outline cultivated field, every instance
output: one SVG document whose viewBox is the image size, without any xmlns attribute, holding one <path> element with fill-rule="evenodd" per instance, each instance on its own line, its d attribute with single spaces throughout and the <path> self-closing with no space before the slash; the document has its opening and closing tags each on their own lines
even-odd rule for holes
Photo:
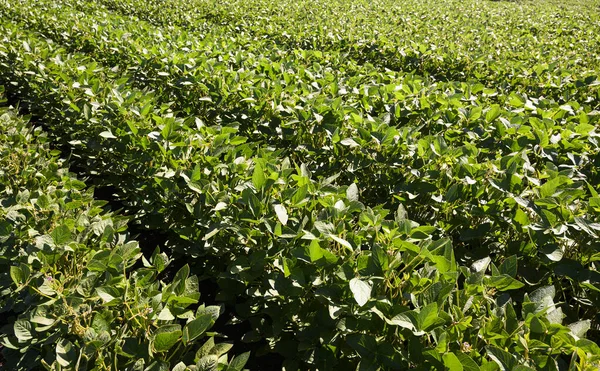
<svg viewBox="0 0 600 371">
<path fill-rule="evenodd" d="M 459 0 L 0 0 L 0 369 L 175 371 L 194 370 L 442 370 L 459 371 L 600 370 L 600 24 L 600 0 L 526 0 L 514 1 Z"/>
</svg>

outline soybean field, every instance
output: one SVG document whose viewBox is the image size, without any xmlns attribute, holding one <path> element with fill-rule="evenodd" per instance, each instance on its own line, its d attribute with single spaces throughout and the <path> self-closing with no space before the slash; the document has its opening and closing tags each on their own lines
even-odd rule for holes
<svg viewBox="0 0 600 371">
<path fill-rule="evenodd" d="M 600 0 L 517 0 L 0 0 L 0 370 L 204 371 L 283 370 L 597 371 L 600 365 Z"/>
</svg>

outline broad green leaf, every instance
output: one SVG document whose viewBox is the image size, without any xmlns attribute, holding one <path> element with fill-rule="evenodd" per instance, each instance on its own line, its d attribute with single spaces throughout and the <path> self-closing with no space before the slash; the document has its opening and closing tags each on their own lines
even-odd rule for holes
<svg viewBox="0 0 600 371">
<path fill-rule="evenodd" d="M 357 303 L 361 306 L 365 305 L 370 298 L 371 294 L 372 286 L 368 283 L 358 278 L 354 278 L 349 281 L 350 288 Z"/>
<path fill-rule="evenodd" d="M 517 257 L 516 255 L 512 255 L 504 260 L 501 265 L 500 264 L 499 270 L 501 274 L 505 274 L 513 278 L 516 276 L 517 272 Z"/>
<path fill-rule="evenodd" d="M 353 248 L 351 244 L 347 241 L 333 234 L 328 234 L 329 237 L 341 245 L 345 247 L 351 251 L 353 251 Z"/>
<path fill-rule="evenodd" d="M 371 336 L 362 334 L 351 334 L 346 338 L 347 343 L 359 354 L 362 359 L 375 360 L 377 352 L 377 343 L 375 338 Z"/>
<path fill-rule="evenodd" d="M 550 244 L 548 245 L 543 247 L 539 250 L 550 260 L 556 262 L 561 261 L 564 255 L 564 254 L 560 246 L 556 244 Z"/>
<path fill-rule="evenodd" d="M 535 303 L 541 303 L 545 298 L 549 297 L 550 299 L 554 298 L 556 294 L 556 290 L 554 286 L 545 286 L 537 289 L 528 295 L 530 300 Z"/>
<path fill-rule="evenodd" d="M 568 325 L 568 327 L 570 330 L 572 335 L 577 339 L 579 339 L 585 337 L 586 332 L 591 328 L 591 321 L 589 320 L 581 320 Z"/>
<path fill-rule="evenodd" d="M 590 340 L 586 339 L 580 339 L 576 341 L 576 346 L 581 349 L 590 354 L 596 354 L 596 355 L 600 354 L 600 347 L 594 342 Z"/>
<path fill-rule="evenodd" d="M 220 356 L 228 352 L 233 346 L 233 344 L 229 343 L 219 343 L 214 346 L 211 350 L 211 354 L 216 354 L 214 355 Z"/>
<path fill-rule="evenodd" d="M 501 370 L 506 371 L 510 371 L 514 369 L 517 365 L 517 360 L 513 356 L 513 355 L 501 349 L 494 346 L 487 346 L 486 349 L 488 355 L 493 361 L 497 363 Z"/>
<path fill-rule="evenodd" d="M 199 317 L 205 315 L 209 315 L 212 317 L 213 321 L 216 321 L 219 317 L 223 310 L 222 306 L 214 305 L 210 305 L 212 306 L 205 306 L 207 307 L 201 306 L 196 312 L 196 317 Z"/>
<path fill-rule="evenodd" d="M 508 275 L 504 274 L 502 275 L 494 276 L 485 281 L 489 287 L 494 287 L 501 291 L 505 291 L 518 289 L 523 287 L 524 285 L 523 283 L 515 279 Z"/>
<path fill-rule="evenodd" d="M 199 371 L 216 371 L 217 369 L 219 356 L 213 354 L 209 354 L 201 358 L 197 361 L 196 366 Z"/>
<path fill-rule="evenodd" d="M 505 310 L 506 317 L 505 315 L 505 324 L 506 330 L 509 335 L 512 335 L 519 327 L 519 322 L 516 313 L 512 304 L 507 302 Z"/>
<path fill-rule="evenodd" d="M 76 364 L 77 360 L 77 353 L 75 348 L 71 342 L 65 339 L 60 339 L 56 346 L 56 359 L 59 364 L 64 367 L 68 367 Z"/>
<path fill-rule="evenodd" d="M 172 135 L 173 135 L 175 122 L 172 118 L 169 118 L 165 120 L 165 124 L 161 131 L 161 136 L 165 139 L 171 139 Z"/>
<path fill-rule="evenodd" d="M 588 234 L 593 238 L 597 238 L 598 236 L 594 230 L 600 230 L 600 224 L 596 223 L 592 223 L 585 219 L 580 217 L 575 217 L 574 220 L 576 224 L 579 228 Z"/>
<path fill-rule="evenodd" d="M 195 357 L 196 361 L 197 361 L 202 358 L 209 355 L 215 346 L 214 338 L 213 337 L 209 337 L 207 341 L 199 348 L 195 355 Z"/>
<path fill-rule="evenodd" d="M 346 192 L 346 196 L 349 201 L 358 201 L 359 199 L 359 192 L 358 188 L 355 183 L 353 183 L 347 188 Z"/>
<path fill-rule="evenodd" d="M 105 130 L 107 131 L 104 131 L 99 134 L 102 138 L 109 139 L 114 139 L 118 138 L 109 130 Z"/>
<path fill-rule="evenodd" d="M 438 305 L 434 302 L 427 305 L 421 308 L 417 316 L 418 320 L 418 330 L 423 331 L 429 331 L 434 328 L 444 323 L 446 321 L 439 317 Z"/>
<path fill-rule="evenodd" d="M 64 367 L 68 367 L 74 365 L 77 361 L 77 352 L 75 348 L 71 342 L 65 339 L 60 339 L 56 345 L 56 360 L 60 365 Z"/>
<path fill-rule="evenodd" d="M 207 329 L 209 329 L 213 322 L 212 314 L 205 314 L 193 320 L 185 325 L 183 331 L 183 343 L 186 345 L 194 340 L 204 334 Z"/>
<path fill-rule="evenodd" d="M 322 258 L 324 255 L 324 249 L 321 248 L 319 244 L 318 240 L 312 240 L 308 248 L 308 252 L 311 262 L 315 262 Z"/>
<path fill-rule="evenodd" d="M 402 327 L 410 330 L 414 333 L 419 332 L 416 327 L 418 321 L 417 316 L 413 311 L 409 311 L 401 313 L 396 315 L 390 320 L 387 322 L 390 324 Z"/>
<path fill-rule="evenodd" d="M 5 220 L 1 221 L 0 222 L 0 242 L 5 242 L 8 240 L 12 233 L 13 228 L 12 224 Z"/>
<path fill-rule="evenodd" d="M 154 349 L 158 352 L 166 352 L 177 343 L 182 335 L 181 326 L 176 324 L 169 325 L 164 325 L 155 330 L 153 337 L 153 343 Z"/>
<path fill-rule="evenodd" d="M 490 123 L 500 116 L 501 112 L 500 106 L 497 104 L 493 104 L 487 112 L 485 118 L 487 123 Z"/>
<path fill-rule="evenodd" d="M 281 204 L 276 204 L 275 206 L 274 204 L 274 209 L 278 218 L 282 225 L 286 225 L 288 220 L 288 213 L 285 207 Z"/>
<path fill-rule="evenodd" d="M 53 241 L 57 246 L 61 246 L 71 241 L 71 232 L 68 226 L 64 225 L 57 227 L 52 231 L 51 236 Z"/>
<path fill-rule="evenodd" d="M 24 272 L 20 268 L 15 266 L 11 266 L 10 269 L 10 275 L 13 281 L 16 285 L 20 285 L 24 283 L 26 278 Z"/>
<path fill-rule="evenodd" d="M 230 362 L 227 368 L 227 370 L 236 371 L 242 371 L 248 360 L 250 356 L 250 352 L 246 352 L 233 358 Z"/>
<path fill-rule="evenodd" d="M 455 354 L 453 353 L 446 353 L 442 356 L 443 359 L 444 365 L 448 371 L 463 371 L 464 369 L 462 364 Z"/>
<path fill-rule="evenodd" d="M 30 322 L 26 320 L 23 319 L 15 321 L 13 327 L 14 333 L 16 338 L 21 342 L 25 342 L 29 340 L 33 339 L 32 332 L 32 327 Z"/>
<path fill-rule="evenodd" d="M 299 187 L 293 195 L 291 199 L 291 203 L 296 206 L 297 206 L 303 201 L 304 201 L 308 193 L 308 186 L 306 185 L 302 185 L 304 186 Z"/>
<path fill-rule="evenodd" d="M 256 162 L 255 165 L 252 176 L 252 182 L 256 190 L 261 190 L 264 186 L 266 183 L 266 179 L 262 165 L 258 162 Z"/>
<path fill-rule="evenodd" d="M 104 287 L 100 287 L 96 288 L 96 292 L 104 302 L 106 304 L 112 303 L 120 298 L 121 294 L 118 290 L 112 287 L 106 286 L 102 286 Z"/>
<path fill-rule="evenodd" d="M 476 362 L 469 356 L 467 354 L 460 352 L 454 352 L 455 356 L 458 358 L 462 365 L 464 371 L 479 371 L 480 369 Z"/>
<path fill-rule="evenodd" d="M 159 314 L 157 318 L 160 320 L 169 321 L 174 320 L 175 318 L 171 312 L 168 307 L 164 307 Z"/>
<path fill-rule="evenodd" d="M 418 239 L 426 239 L 430 238 L 432 234 L 436 231 L 436 228 L 432 226 L 421 226 L 411 230 L 410 235 L 411 238 Z"/>
</svg>

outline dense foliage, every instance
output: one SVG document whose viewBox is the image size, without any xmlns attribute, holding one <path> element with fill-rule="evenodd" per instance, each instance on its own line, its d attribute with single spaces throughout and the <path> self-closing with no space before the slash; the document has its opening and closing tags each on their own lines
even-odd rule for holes
<svg viewBox="0 0 600 371">
<path fill-rule="evenodd" d="M 233 345 L 224 343 L 215 344 L 213 336 L 197 345 L 221 313 L 219 306 L 190 306 L 199 303 L 198 278 L 190 273 L 189 266 L 182 267 L 168 284 L 156 278 L 171 264 L 169 257 L 157 249 L 148 260 L 143 257 L 137 242 L 128 237 L 125 218 L 107 212 L 102 208 L 107 202 L 93 200 L 93 191 L 67 171 L 55 150 L 49 150 L 46 136 L 8 109 L 0 114 L 0 200 L 1 204 L 0 241 L 2 273 L 0 277 L 2 324 L 3 368 L 13 370 L 43 367 L 47 369 L 148 370 L 241 370 L 249 354 L 228 362 L 226 353 Z"/>
<path fill-rule="evenodd" d="M 0 0 L 0 83 L 6 86 L 7 98 L 38 120 L 53 144 L 95 186 L 110 190 L 137 229 L 165 233 L 167 253 L 184 261 L 169 284 L 156 279 L 165 256 L 156 252 L 139 267 L 140 249 L 125 236 L 122 218 L 102 210 L 82 183 L 67 175 L 57 177 L 69 195 L 47 199 L 51 214 L 10 215 L 14 203 L 32 203 L 33 194 L 56 184 L 31 183 L 21 168 L 1 174 L 19 184 L 19 191 L 5 191 L 0 234 L 13 281 L 3 281 L 2 301 L 14 316 L 2 336 L 7 361 L 12 348 L 46 359 L 46 348 L 28 347 L 34 335 L 15 343 L 16 326 L 44 313 L 62 313 L 35 294 L 36 286 L 23 287 L 32 271 L 40 284 L 52 271 L 64 274 L 65 300 L 73 296 L 95 314 L 110 311 L 125 324 L 113 323 L 106 357 L 80 345 L 93 324 L 85 322 L 74 334 L 48 340 L 87 357 L 90 368 L 111 357 L 120 362 L 125 339 L 155 343 L 145 321 L 158 320 L 178 350 L 164 355 L 155 347 L 132 358 L 193 364 L 203 358 L 188 349 L 186 329 L 195 322 L 204 334 L 215 318 L 215 306 L 189 311 L 204 280 L 219 284 L 215 301 L 248 330 L 233 341 L 261 344 L 254 356 L 271 352 L 283 356 L 285 370 L 316 369 L 589 370 L 600 368 L 600 273 L 600 187 L 600 102 L 600 8 L 596 0 L 583 0 L 566 6 L 546 0 L 516 2 L 379 0 L 239 1 L 190 0 Z M 26 124 L 11 115 L 4 127 L 16 126 L 26 142 L 44 149 L 46 136 L 32 135 Z M 61 173 L 58 159 L 48 152 L 46 169 Z M 99 231 L 79 219 L 110 219 Z M 226 365 L 226 355 L 218 367 L 242 368 L 244 355 Z M 76 368 L 74 362 L 60 361 L 67 350 L 55 356 L 60 368 Z M 229 346 L 216 346 L 213 361 Z M 141 316 L 149 301 L 158 307 Z M 75 192 L 80 203 L 66 207 Z M 75 288 L 90 284 L 87 295 Z M 47 253 L 57 258 L 30 258 Z M 35 341 L 46 341 L 43 329 Z M 107 364 L 106 369 L 129 367 Z M 36 242 L 43 235 L 48 246 Z"/>
</svg>

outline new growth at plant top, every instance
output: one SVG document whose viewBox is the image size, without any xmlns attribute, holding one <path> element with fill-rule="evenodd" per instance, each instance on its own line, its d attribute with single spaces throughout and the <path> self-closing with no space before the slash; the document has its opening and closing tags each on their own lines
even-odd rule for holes
<svg viewBox="0 0 600 371">
<path fill-rule="evenodd" d="M 0 243 L 2 251 L 2 363 L 7 369 L 198 370 L 257 368 L 295 370 L 597 370 L 600 366 L 600 239 L 600 102 L 600 5 L 597 0 L 580 0 L 565 4 L 551 0 L 498 1 L 322 0 L 291 1 L 239 0 L 0 0 L 0 77 L 10 109 L 2 116 L 2 146 Z M 93 189 L 110 198 L 109 205 L 93 197 Z M 160 234 L 160 251 L 147 241 Z M 223 323 L 210 329 L 220 315 Z"/>
</svg>

